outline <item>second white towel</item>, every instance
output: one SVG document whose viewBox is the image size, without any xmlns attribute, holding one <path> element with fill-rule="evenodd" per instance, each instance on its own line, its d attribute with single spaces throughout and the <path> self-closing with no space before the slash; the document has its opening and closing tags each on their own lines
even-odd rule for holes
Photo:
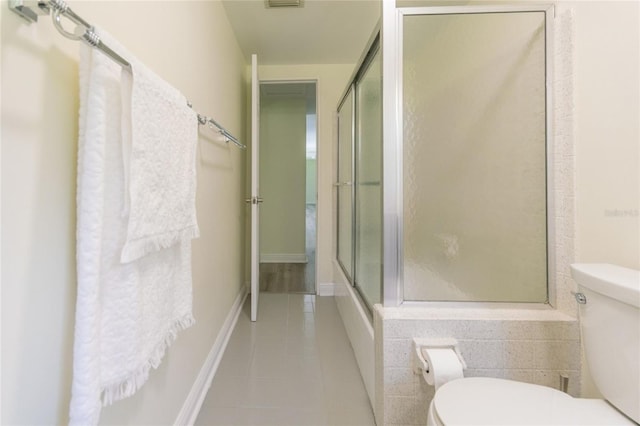
<svg viewBox="0 0 640 426">
<path fill-rule="evenodd" d="M 123 115 L 131 114 L 123 119 L 123 123 L 130 122 L 132 127 L 123 130 L 123 152 L 125 172 L 125 192 L 128 196 L 123 214 L 129 216 L 126 242 L 122 250 L 121 262 L 131 262 L 147 254 L 199 236 L 195 206 L 196 184 L 196 169 L 195 160 L 198 137 L 197 113 L 188 107 L 186 98 L 182 94 L 140 63 L 133 60 L 132 73 L 123 75 Z"/>
</svg>

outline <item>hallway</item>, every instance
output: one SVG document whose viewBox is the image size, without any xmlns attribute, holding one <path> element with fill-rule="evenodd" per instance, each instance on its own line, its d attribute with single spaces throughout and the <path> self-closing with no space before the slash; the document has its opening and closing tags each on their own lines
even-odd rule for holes
<svg viewBox="0 0 640 426">
<path fill-rule="evenodd" d="M 196 425 L 375 425 L 372 410 L 349 342 L 333 297 L 317 297 L 313 295 L 261 293 L 258 321 L 252 324 L 249 319 L 249 297 L 246 301 L 197 420 Z"/>
<path fill-rule="evenodd" d="M 307 263 L 260 263 L 260 292 L 283 293 L 293 293 L 316 294 L 316 237 L 317 227 L 316 204 L 307 204 L 305 211 L 305 251 Z"/>
</svg>

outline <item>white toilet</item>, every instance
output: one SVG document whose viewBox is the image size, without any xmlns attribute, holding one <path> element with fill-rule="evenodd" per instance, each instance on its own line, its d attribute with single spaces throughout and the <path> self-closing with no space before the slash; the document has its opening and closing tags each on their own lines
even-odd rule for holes
<svg viewBox="0 0 640 426">
<path fill-rule="evenodd" d="M 574 398 L 563 392 L 547 387 L 508 380 L 488 378 L 462 378 L 444 384 L 437 391 L 429 408 L 427 425 L 615 425 L 624 424 L 633 425 L 640 422 L 640 272 L 608 264 L 575 264 L 571 266 L 572 274 L 579 288 L 576 298 L 579 303 L 581 331 L 586 360 L 595 383 L 606 400 Z"/>
</svg>

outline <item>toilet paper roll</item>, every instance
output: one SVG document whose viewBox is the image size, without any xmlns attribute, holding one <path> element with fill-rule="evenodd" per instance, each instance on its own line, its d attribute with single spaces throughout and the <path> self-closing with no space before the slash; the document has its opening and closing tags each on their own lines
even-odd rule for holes
<svg viewBox="0 0 640 426">
<path fill-rule="evenodd" d="M 427 383 L 434 386 L 436 391 L 439 387 L 449 381 L 463 377 L 463 367 L 457 355 L 453 349 L 449 348 L 424 348 L 422 351 L 428 366 L 424 373 L 424 377 Z"/>
</svg>

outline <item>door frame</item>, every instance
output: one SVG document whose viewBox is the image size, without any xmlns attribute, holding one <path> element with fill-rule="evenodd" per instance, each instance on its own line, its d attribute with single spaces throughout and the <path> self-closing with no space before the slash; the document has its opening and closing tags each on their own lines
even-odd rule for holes
<svg viewBox="0 0 640 426">
<path fill-rule="evenodd" d="M 321 117 L 319 111 L 319 87 L 320 83 L 318 78 L 271 78 L 267 79 L 258 80 L 258 91 L 263 85 L 275 84 L 279 85 L 292 84 L 305 84 L 314 83 L 315 89 L 316 132 L 315 142 L 316 146 L 316 169 L 315 173 L 316 181 L 316 209 L 315 226 L 316 232 L 314 258 L 315 269 L 314 274 L 314 294 L 319 296 L 319 267 L 318 260 L 319 256 L 318 247 L 318 228 L 320 205 L 320 191 L 319 172 L 321 165 L 319 151 L 320 153 L 320 144 L 318 143 L 320 139 L 320 129 Z M 262 106 L 261 105 L 257 115 L 260 114 Z M 305 229 L 305 241 L 306 239 L 306 227 Z"/>
<path fill-rule="evenodd" d="M 251 301 L 250 318 L 252 322 L 257 321 L 259 295 L 260 289 L 260 284 L 259 279 L 260 275 L 259 260 L 260 249 L 259 238 L 259 224 L 260 214 L 259 205 L 261 201 L 259 187 L 259 153 L 260 99 L 260 84 L 258 72 L 258 59 L 256 54 L 252 54 L 251 61 L 251 160 L 250 197 L 246 200 L 250 205 L 251 228 L 250 229 L 250 247 Z"/>
</svg>

